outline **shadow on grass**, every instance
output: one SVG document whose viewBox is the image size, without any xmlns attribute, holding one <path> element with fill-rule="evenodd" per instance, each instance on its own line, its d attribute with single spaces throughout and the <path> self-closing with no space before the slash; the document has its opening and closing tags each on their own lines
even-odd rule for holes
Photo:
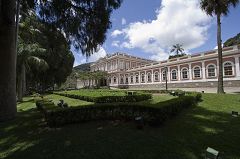
<svg viewBox="0 0 240 159">
<path fill-rule="evenodd" d="M 11 158 L 17 159 L 32 158 L 37 159 L 54 158 L 63 159 L 67 158 L 76 159 L 80 158 L 87 159 L 111 158 L 118 159 L 156 159 L 199 159 L 203 158 L 205 149 L 209 146 L 225 153 L 223 158 L 227 159 L 240 158 L 239 144 L 240 142 L 240 118 L 234 118 L 228 113 L 212 111 L 199 106 L 187 109 L 175 118 L 167 122 L 164 126 L 157 128 L 146 127 L 141 131 L 136 129 L 134 123 L 121 123 L 117 126 L 108 121 L 91 122 L 87 123 L 71 125 L 58 129 L 51 129 L 47 128 L 42 120 L 41 114 L 34 109 L 24 112 L 20 112 L 15 120 L 5 123 L 0 123 L 0 128 L 1 132 L 0 139 L 0 158 L 12 159 Z"/>
</svg>

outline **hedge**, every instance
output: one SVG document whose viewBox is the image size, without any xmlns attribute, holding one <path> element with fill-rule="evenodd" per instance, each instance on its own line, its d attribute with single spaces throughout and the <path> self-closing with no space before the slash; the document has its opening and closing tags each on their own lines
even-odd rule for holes
<svg viewBox="0 0 240 159">
<path fill-rule="evenodd" d="M 197 103 L 196 96 L 185 96 L 177 98 L 166 101 L 150 106 L 135 105 L 131 103 L 127 104 L 128 103 L 121 103 L 114 105 L 103 105 L 105 104 L 88 106 L 74 107 L 58 109 L 49 111 L 45 111 L 45 116 L 44 114 L 45 119 L 50 127 L 57 127 L 62 126 L 68 124 L 77 123 L 95 120 L 134 120 L 135 118 L 140 116 L 143 117 L 145 123 L 154 126 L 158 126 L 162 124 L 166 120 L 171 117 L 175 116 L 184 109 L 194 105 Z M 40 103 L 40 105 L 44 105 L 44 103 Z"/>
<path fill-rule="evenodd" d="M 71 98 L 78 99 L 90 102 L 99 103 L 109 103 L 126 102 L 137 102 L 147 100 L 152 98 L 152 95 L 148 93 L 137 93 L 133 95 L 127 95 L 127 94 L 124 96 L 97 96 L 99 97 L 88 96 L 73 94 L 64 93 L 58 92 L 54 92 L 54 94 L 55 94 L 68 97 Z"/>
</svg>

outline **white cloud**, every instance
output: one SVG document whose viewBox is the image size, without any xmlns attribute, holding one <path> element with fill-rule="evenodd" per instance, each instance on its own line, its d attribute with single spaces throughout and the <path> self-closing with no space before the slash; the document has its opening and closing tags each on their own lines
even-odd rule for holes
<svg viewBox="0 0 240 159">
<path fill-rule="evenodd" d="M 120 41 L 113 41 L 112 44 L 112 46 L 119 47 L 119 45 Z"/>
<path fill-rule="evenodd" d="M 212 49 L 218 49 L 218 46 L 216 46 Z M 222 44 L 222 48 L 224 46 L 223 42 Z"/>
<path fill-rule="evenodd" d="M 183 45 L 184 49 L 187 50 L 196 48 L 204 44 L 207 39 L 207 31 L 211 24 L 211 18 L 202 11 L 199 6 L 199 0 L 162 0 L 161 6 L 156 12 L 156 19 L 151 21 L 146 21 L 131 23 L 129 26 L 122 30 L 116 30 L 112 33 L 113 37 L 123 34 L 125 37 L 125 41 L 118 46 L 129 48 L 141 48 L 144 52 L 151 53 L 151 58 L 154 59 L 162 60 L 168 57 L 169 48 L 173 45 L 178 43 Z"/>
<path fill-rule="evenodd" d="M 93 62 L 97 61 L 97 60 L 106 56 L 107 54 L 104 48 L 102 47 L 100 47 L 99 51 L 98 51 L 94 53 L 88 58 L 88 62 Z M 76 53 L 74 54 L 75 56 L 74 66 L 76 66 L 87 62 L 86 59 L 86 57 L 78 53 L 77 55 Z"/>
<path fill-rule="evenodd" d="M 123 31 L 118 30 L 114 30 L 111 35 L 113 37 L 115 37 L 119 35 L 123 34 Z"/>
<path fill-rule="evenodd" d="M 125 18 L 122 18 L 121 23 L 123 25 L 125 25 L 127 22 Z"/>
</svg>

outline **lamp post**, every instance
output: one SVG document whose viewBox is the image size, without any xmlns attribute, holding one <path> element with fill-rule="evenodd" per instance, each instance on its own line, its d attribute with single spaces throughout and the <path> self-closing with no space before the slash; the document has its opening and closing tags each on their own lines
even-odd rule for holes
<svg viewBox="0 0 240 159">
<path fill-rule="evenodd" d="M 166 86 L 165 84 L 166 88 L 166 92 L 168 89 L 168 85 L 167 81 L 168 81 L 167 75 L 168 73 L 168 69 L 169 68 L 165 67 L 165 78 Z"/>
</svg>

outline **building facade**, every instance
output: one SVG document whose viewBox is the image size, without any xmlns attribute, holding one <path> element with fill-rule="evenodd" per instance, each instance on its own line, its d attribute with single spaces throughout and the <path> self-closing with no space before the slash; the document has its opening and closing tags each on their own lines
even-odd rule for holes
<svg viewBox="0 0 240 159">
<path fill-rule="evenodd" d="M 217 50 L 213 50 L 191 55 L 189 55 L 164 61 L 154 61 L 137 57 L 132 56 L 122 53 L 116 53 L 110 56 L 106 56 L 105 58 L 101 58 L 90 66 L 91 71 L 95 71 L 99 70 L 103 71 L 107 71 L 108 75 L 106 78 L 107 84 L 111 87 L 125 88 L 136 89 L 164 89 L 166 85 L 170 88 L 186 88 L 209 87 L 217 87 L 218 69 L 218 57 Z M 235 46 L 223 48 L 223 65 L 224 87 L 240 87 L 240 44 L 239 46 Z"/>
</svg>

